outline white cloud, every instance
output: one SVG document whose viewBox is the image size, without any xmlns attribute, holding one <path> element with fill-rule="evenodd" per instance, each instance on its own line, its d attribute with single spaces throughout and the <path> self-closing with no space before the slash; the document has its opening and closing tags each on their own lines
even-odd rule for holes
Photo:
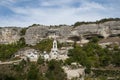
<svg viewBox="0 0 120 80">
<path fill-rule="evenodd" d="M 0 0 L 0 5 L 7 6 L 12 4 L 16 2 L 18 0 Z"/>
<path fill-rule="evenodd" d="M 76 0 L 58 0 L 60 1 L 56 0 L 44 0 L 39 4 L 42 6 L 57 6 L 55 5 L 63 7 L 61 6 L 67 6 L 74 2 Z"/>
<path fill-rule="evenodd" d="M 109 7 L 107 7 L 103 5 L 92 1 L 92 2 L 88 0 L 84 1 L 86 0 L 79 0 L 81 1 L 75 0 L 60 0 L 61 1 L 55 0 L 41 0 L 43 1 L 39 0 L 41 1 L 40 6 L 44 6 L 42 7 L 37 7 L 33 8 L 32 6 L 28 7 L 29 6 L 24 7 L 20 7 L 12 5 L 9 4 L 9 5 L 3 5 L 6 6 L 15 13 L 15 14 L 10 17 L 4 18 L 5 19 L 0 19 L 1 22 L 0 23 L 1 26 L 6 26 L 10 25 L 10 26 L 14 25 L 19 26 L 28 26 L 34 23 L 47 24 L 45 25 L 62 24 L 72 24 L 77 21 L 92 21 L 100 19 L 105 17 L 109 17 L 109 15 L 107 14 L 102 13 L 105 12 L 109 12 Z M 75 7 L 76 6 L 72 6 L 70 5 L 74 3 L 74 1 L 75 1 L 79 4 L 80 4 L 79 6 Z M 48 8 L 52 6 L 60 6 L 60 8 L 54 8 L 56 7 Z M 12 1 L 14 1 L 14 0 L 9 0 L 7 4 L 10 3 L 12 2 L 13 3 Z M 16 2 L 18 0 L 15 0 Z M 10 1 L 11 1 L 11 2 L 9 2 Z"/>
<path fill-rule="evenodd" d="M 87 10 L 96 9 L 101 9 L 102 10 L 106 8 L 101 4 L 93 2 L 87 2 L 83 4 L 82 4 L 80 8 L 83 9 Z"/>
</svg>

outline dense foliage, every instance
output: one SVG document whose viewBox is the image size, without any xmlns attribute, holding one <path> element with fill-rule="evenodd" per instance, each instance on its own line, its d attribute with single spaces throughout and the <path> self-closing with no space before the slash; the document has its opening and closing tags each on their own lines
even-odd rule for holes
<svg viewBox="0 0 120 80">
<path fill-rule="evenodd" d="M 22 28 L 20 32 L 21 37 L 22 36 L 25 35 L 27 28 Z"/>
<path fill-rule="evenodd" d="M 44 60 L 40 55 L 37 61 L 37 63 L 41 65 L 42 63 L 43 65 L 45 61 Z"/>
<path fill-rule="evenodd" d="M 48 71 L 46 73 L 46 77 L 50 80 L 66 80 L 66 74 L 65 74 L 63 69 L 61 67 L 61 63 L 60 62 L 55 60 L 50 60 L 52 61 L 48 62 Z"/>
<path fill-rule="evenodd" d="M 120 76 L 120 71 L 118 70 L 106 70 L 102 69 L 104 70 L 91 70 L 94 72 L 94 76 L 97 77 L 101 76 L 99 75 L 108 76 Z"/>
<path fill-rule="evenodd" d="M 86 44 L 82 47 L 81 47 L 76 43 L 74 44 L 74 48 L 69 50 L 68 53 L 69 58 L 63 62 L 64 64 L 60 63 L 62 62 L 60 61 L 53 60 L 45 62 L 43 58 L 39 57 L 37 63 L 30 63 L 28 59 L 28 61 L 24 61 L 24 60 L 17 65 L 8 66 L 4 68 L 1 68 L 0 75 L 0 80 L 66 80 L 66 75 L 63 69 L 62 70 L 62 65 L 69 65 L 73 62 L 76 62 L 82 65 L 87 68 L 86 69 L 85 72 L 88 73 L 89 73 L 92 71 L 94 72 L 93 77 L 101 77 L 102 74 L 102 76 L 103 77 L 99 79 L 104 80 L 106 79 L 106 77 L 104 78 L 103 76 L 110 75 L 115 76 L 115 75 L 119 76 L 120 72 L 118 69 L 118 71 L 113 69 L 112 71 L 110 70 L 99 70 L 101 68 L 105 68 L 111 65 L 112 65 L 113 68 L 120 67 L 120 50 L 118 46 L 114 46 L 113 48 L 109 47 L 103 48 L 100 46 L 98 44 L 99 39 L 97 37 L 93 37 L 88 44 Z M 27 46 L 25 43 L 25 42 L 24 38 L 21 38 L 17 43 L 7 44 L 0 44 L 0 60 L 3 60 L 10 59 L 14 54 L 16 52 L 20 49 Z M 45 51 L 50 52 L 51 47 L 52 49 L 52 44 L 53 40 L 49 39 L 45 39 L 45 40 L 40 41 L 37 45 L 33 46 L 34 48 L 39 50 L 41 51 Z M 60 44 L 58 41 L 58 48 L 66 44 Z M 94 70 L 93 68 L 99 69 L 98 70 Z M 73 40 L 76 41 L 77 41 L 77 39 Z M 89 80 L 91 79 L 87 79 L 85 80 Z M 4 70 L 5 68 L 5 72 Z"/>
<path fill-rule="evenodd" d="M 112 64 L 112 65 L 120 67 L 120 61 L 119 63 L 120 59 L 120 49 L 115 49 L 115 48 L 112 50 L 107 49 L 109 48 L 103 48 L 96 43 L 91 42 L 87 44 L 82 47 L 78 46 L 77 46 L 73 49 L 69 50 L 69 54 L 68 55 L 70 58 L 67 60 L 66 61 L 67 64 L 69 64 L 73 62 L 77 62 L 83 65 L 84 66 L 89 67 L 87 68 L 92 67 L 104 67 Z"/>
<path fill-rule="evenodd" d="M 5 60 L 9 59 L 20 49 L 26 46 L 24 38 L 21 38 L 20 40 L 15 43 L 9 44 L 0 44 L 0 60 Z"/>
<path fill-rule="evenodd" d="M 3 72 L 5 69 L 5 68 L 1 70 L 1 66 L 0 68 L 1 72 L 0 70 L 0 80 L 66 80 L 66 74 L 65 74 L 63 69 L 62 69 L 60 61 L 51 60 L 51 61 L 41 64 L 27 62 L 23 60 L 23 61 L 19 63 L 21 64 L 16 65 L 6 66 L 6 70 L 7 69 L 9 68 L 9 71 L 5 71 L 5 73 Z"/>
<path fill-rule="evenodd" d="M 36 44 L 34 47 L 35 48 L 43 52 L 44 51 L 50 52 L 50 51 L 52 47 L 52 39 L 46 39 L 44 40 L 43 40 Z"/>
<path fill-rule="evenodd" d="M 40 24 L 33 24 L 30 26 L 28 27 L 40 26 Z"/>
<path fill-rule="evenodd" d="M 27 76 L 27 80 L 39 80 L 38 71 L 39 73 L 39 71 L 36 65 L 34 64 L 32 64 L 29 69 Z"/>
<path fill-rule="evenodd" d="M 97 24 L 102 23 L 109 21 L 120 21 L 120 18 L 104 18 L 106 19 L 102 19 L 98 21 L 94 22 L 76 22 L 74 25 L 74 27 L 79 26 L 85 24 L 95 24 L 93 23 Z"/>
</svg>

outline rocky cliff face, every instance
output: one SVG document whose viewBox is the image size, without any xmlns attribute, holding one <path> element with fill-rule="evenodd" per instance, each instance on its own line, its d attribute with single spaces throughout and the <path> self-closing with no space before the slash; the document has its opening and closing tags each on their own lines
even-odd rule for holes
<svg viewBox="0 0 120 80">
<path fill-rule="evenodd" d="M 75 26 L 66 26 L 66 25 L 55 27 L 54 25 L 53 27 L 49 26 L 38 25 L 36 26 L 28 27 L 24 36 L 21 37 L 24 37 L 25 38 L 26 44 L 33 45 L 34 45 L 40 41 L 41 40 L 45 38 L 48 38 L 49 36 L 54 34 L 55 33 L 60 37 L 58 38 L 64 39 L 64 40 L 71 36 L 75 36 L 76 34 L 76 36 L 87 35 L 94 35 L 92 34 L 99 35 L 104 37 L 108 37 L 112 35 L 119 35 L 120 33 L 120 21 L 106 21 L 108 22 L 98 23 L 100 24 L 95 23 L 83 24 L 79 26 L 73 27 Z M 19 35 L 22 28 L 17 28 L 17 27 L 15 28 L 0 28 L 0 43 L 10 43 L 15 42 L 19 40 L 21 36 L 20 35 Z"/>
<path fill-rule="evenodd" d="M 0 43 L 3 44 L 8 44 L 18 41 L 20 38 L 20 32 L 21 28 L 17 28 L 12 27 L 8 28 L 0 28 Z"/>
<path fill-rule="evenodd" d="M 85 24 L 78 26 L 75 28 L 73 29 L 75 30 L 79 33 L 77 34 L 88 34 L 86 33 L 91 34 L 96 34 L 100 35 L 104 37 L 108 37 L 110 35 L 116 35 L 120 34 L 120 21 L 110 21 L 106 22 L 97 24 L 93 23 L 94 24 Z"/>
<path fill-rule="evenodd" d="M 53 27 L 44 26 L 40 25 L 42 26 L 37 26 L 29 27 L 26 32 L 25 36 L 26 44 L 34 45 L 39 42 L 39 41 L 52 35 L 54 35 L 54 33 L 59 36 L 63 38 L 67 37 L 70 33 L 71 32 L 71 28 L 68 26 L 63 26 L 55 28 Z"/>
<path fill-rule="evenodd" d="M 25 38 L 26 44 L 34 45 L 40 41 L 41 39 L 46 37 L 48 31 L 48 27 L 44 26 L 32 26 L 34 27 L 29 27 L 26 31 Z"/>
<path fill-rule="evenodd" d="M 111 32 L 110 33 L 110 34 L 115 35 L 120 34 L 120 21 L 110 21 L 102 24 L 105 26 L 108 26 L 109 27 Z"/>
</svg>

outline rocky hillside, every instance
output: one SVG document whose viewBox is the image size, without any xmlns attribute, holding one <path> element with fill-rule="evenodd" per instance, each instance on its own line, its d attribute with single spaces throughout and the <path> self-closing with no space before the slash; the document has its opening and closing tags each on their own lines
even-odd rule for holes
<svg viewBox="0 0 120 80">
<path fill-rule="evenodd" d="M 77 22 L 73 25 L 71 26 L 67 25 L 51 26 L 37 25 L 35 24 L 31 26 L 26 28 L 10 27 L 0 28 L 0 43 L 3 44 L 10 43 L 18 41 L 21 37 L 24 37 L 26 42 L 26 44 L 33 45 L 34 45 L 40 41 L 41 40 L 45 38 L 51 37 L 55 32 L 58 35 L 59 39 L 66 40 L 68 37 L 73 36 L 79 36 L 83 35 L 84 38 L 85 36 L 85 38 L 89 36 L 97 35 L 105 37 L 105 38 L 111 36 L 116 36 L 120 35 L 120 19 L 118 18 L 114 19 L 103 19 L 99 21 L 93 22 Z"/>
<path fill-rule="evenodd" d="M 20 35 L 21 28 L 15 27 L 3 27 L 5 28 L 0 28 L 0 43 L 2 44 L 6 44 L 15 42 L 19 40 L 21 36 Z"/>
<path fill-rule="evenodd" d="M 30 27 L 26 30 L 25 39 L 27 44 L 34 45 L 40 41 L 41 40 L 45 38 L 52 37 L 52 34 L 53 36 L 55 32 L 57 36 L 58 35 L 60 38 L 64 38 L 68 37 L 71 32 L 72 28 L 73 27 L 67 26 L 62 26 L 58 27 L 52 26 L 53 27 L 40 25 L 38 26 L 34 26 Z"/>
<path fill-rule="evenodd" d="M 88 35 L 92 34 L 96 34 L 100 35 L 104 37 L 108 37 L 110 35 L 116 35 L 120 34 L 120 21 L 109 21 L 107 22 L 102 23 L 96 24 L 98 23 L 83 24 L 79 26 L 77 26 L 73 29 L 75 30 L 80 34 L 88 34 Z"/>
</svg>

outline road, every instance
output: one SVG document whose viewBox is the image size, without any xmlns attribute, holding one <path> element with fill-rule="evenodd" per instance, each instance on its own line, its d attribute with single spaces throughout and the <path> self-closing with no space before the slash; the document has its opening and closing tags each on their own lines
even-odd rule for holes
<svg viewBox="0 0 120 80">
<path fill-rule="evenodd" d="M 12 61 L 4 62 L 0 62 L 0 65 L 6 64 L 10 64 L 17 63 L 23 60 L 21 59 L 19 60 Z"/>
</svg>

